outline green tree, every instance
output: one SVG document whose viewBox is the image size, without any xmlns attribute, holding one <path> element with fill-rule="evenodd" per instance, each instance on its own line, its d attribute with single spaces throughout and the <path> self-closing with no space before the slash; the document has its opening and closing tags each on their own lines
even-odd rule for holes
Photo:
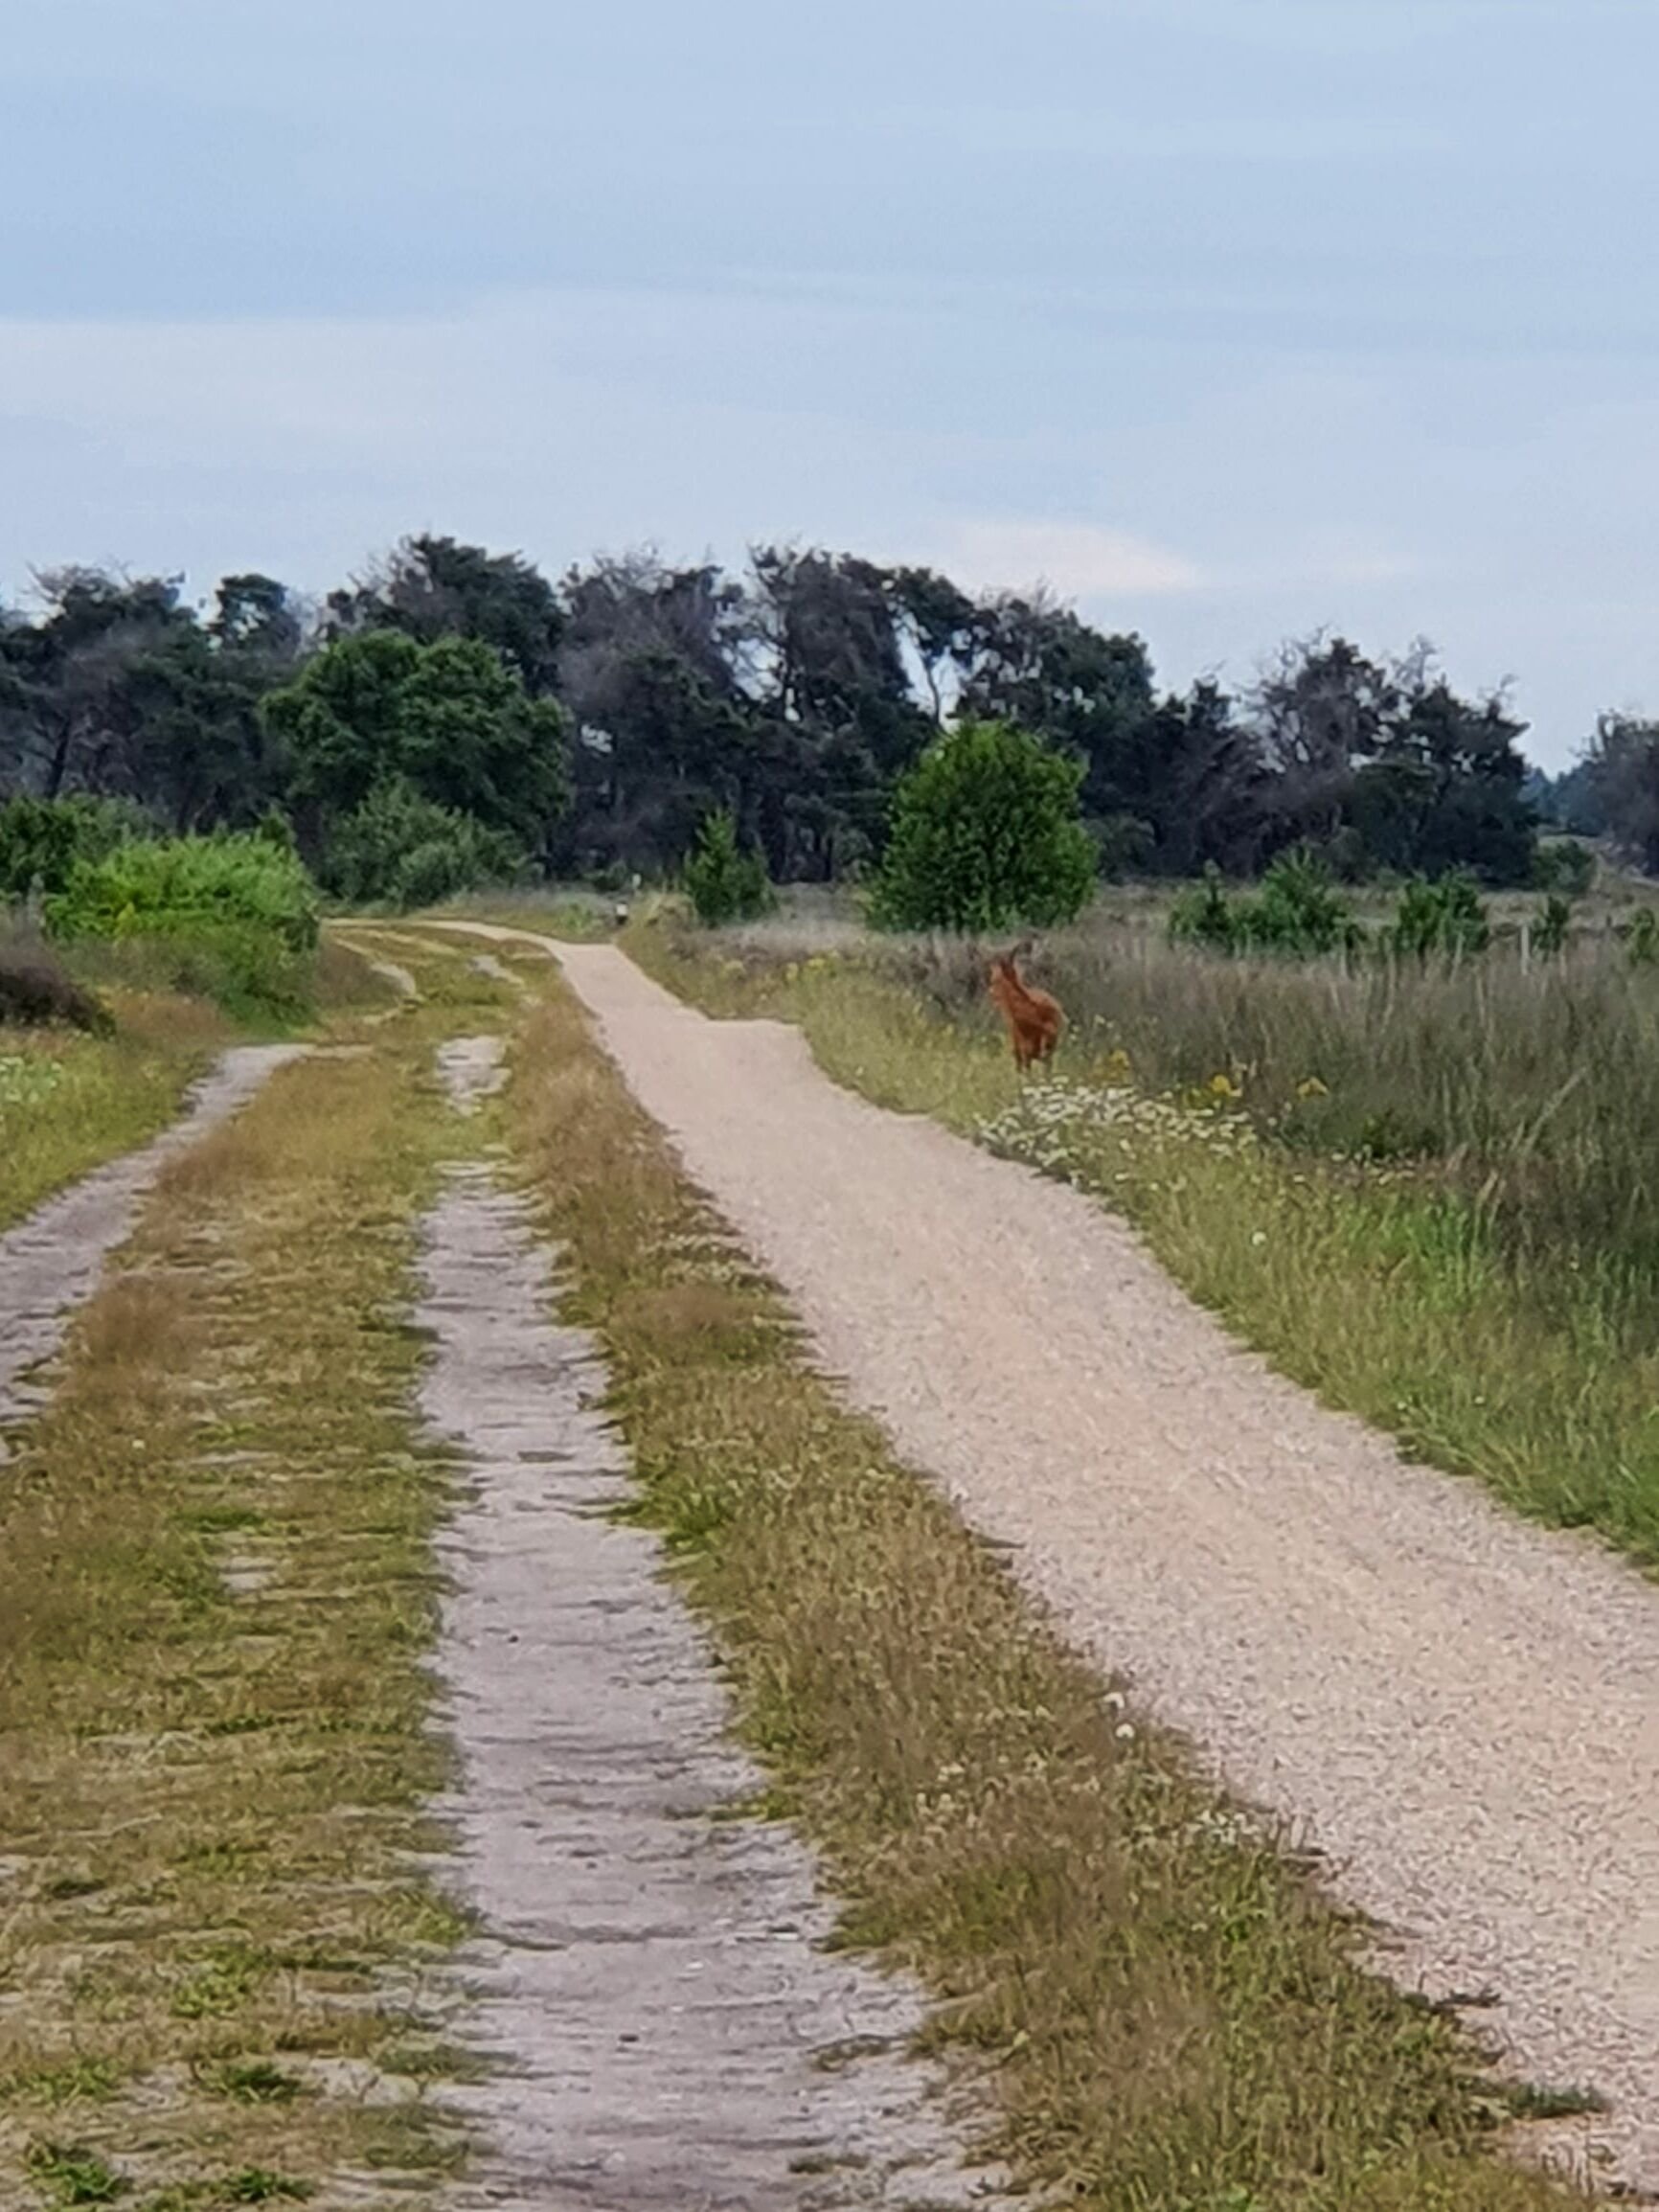
<svg viewBox="0 0 1659 2212">
<path fill-rule="evenodd" d="M 396 629 L 372 629 L 329 646 L 307 665 L 295 682 L 268 695 L 262 709 L 265 724 L 287 753 L 295 800 L 319 849 L 326 849 L 329 832 L 384 787 L 401 781 L 433 805 L 475 819 L 486 832 L 516 840 L 539 856 L 567 801 L 563 715 L 553 701 L 529 699 L 522 682 L 492 649 L 475 639 L 445 637 L 426 646 Z"/>
<path fill-rule="evenodd" d="M 897 788 L 888 849 L 875 886 L 872 914 L 882 926 L 986 931 L 1014 924 L 1052 925 L 1075 918 L 1089 898 L 1094 878 L 1094 848 L 1079 817 L 1082 763 L 1057 752 L 1027 731 L 1000 722 L 966 722 L 934 741 Z"/>
<path fill-rule="evenodd" d="M 1623 715 L 1607 715 L 1601 718 L 1596 737 L 1578 774 L 1581 777 L 1580 813 L 1593 812 L 1599 830 L 1609 836 L 1621 854 L 1649 876 L 1659 876 L 1659 722 Z"/>
<path fill-rule="evenodd" d="M 755 918 L 768 910 L 774 901 L 762 856 L 740 846 L 734 817 L 723 809 L 709 815 L 702 824 L 697 846 L 684 873 L 684 885 L 700 922 L 709 927 Z"/>
<path fill-rule="evenodd" d="M 498 555 L 442 535 L 422 534 L 405 539 L 363 579 L 330 595 L 327 630 L 335 639 L 379 628 L 396 630 L 425 645 L 448 637 L 475 640 L 492 648 L 518 675 L 533 697 L 550 695 L 557 682 L 563 614 L 554 588 L 533 564 L 517 554 Z"/>
<path fill-rule="evenodd" d="M 141 812 L 125 802 L 80 796 L 57 800 L 37 799 L 24 793 L 0 805 L 0 902 L 24 900 L 37 881 L 47 895 L 63 890 L 78 863 L 101 859 L 129 837 L 145 834 L 149 826 Z"/>
</svg>

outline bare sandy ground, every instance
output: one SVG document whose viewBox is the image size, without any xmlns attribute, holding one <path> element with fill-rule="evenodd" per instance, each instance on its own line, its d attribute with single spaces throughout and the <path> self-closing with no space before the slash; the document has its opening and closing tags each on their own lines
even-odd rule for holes
<svg viewBox="0 0 1659 2212">
<path fill-rule="evenodd" d="M 690 1171 L 796 1302 L 829 1367 L 983 1532 L 1014 1545 L 1014 1568 L 1082 1649 L 1129 1676 L 1149 1711 L 1185 1733 L 1236 1793 L 1281 1817 L 1328 1859 L 1332 1885 L 1386 1931 L 1388 1971 L 1433 1995 L 1492 1993 L 1483 2022 L 1534 2082 L 1593 2087 L 1610 2102 L 1609 2117 L 1576 2124 L 1581 2152 L 1610 2154 L 1626 2181 L 1659 2192 L 1659 1590 L 1592 1542 L 1513 1520 L 1476 1485 L 1402 1463 L 1390 1443 L 1280 1379 L 1175 1289 L 1128 1232 L 1088 1200 L 916 1120 L 877 1111 L 824 1078 L 796 1032 L 771 1023 L 713 1023 L 654 986 L 617 950 L 542 942 L 596 1016 L 603 1038 L 643 1105 L 670 1131 Z"/>
<path fill-rule="evenodd" d="M 916 1992 L 816 1947 L 830 1924 L 807 1853 L 778 1825 L 716 1817 L 758 1790 L 761 1777 L 726 1741 L 726 1703 L 710 1656 L 663 1575 L 656 1540 L 609 1517 L 632 1493 L 625 1456 L 590 1403 L 605 1383 L 588 1339 L 548 1319 L 548 1261 L 519 1202 L 492 1187 L 487 1163 L 459 1164 L 425 1225 L 421 1318 L 435 1345 L 421 1399 L 429 1425 L 461 1454 L 464 1500 L 441 1545 L 449 1580 L 438 1659 L 463 1770 L 450 1804 L 465 1887 L 489 1929 L 466 1961 L 473 1990 L 457 2019 L 505 2069 L 460 2101 L 487 2146 L 456 2204 L 577 2212 L 794 2212 L 866 2205 L 914 2212 L 981 2203 L 995 2181 L 961 2167 L 961 2142 L 928 2072 L 900 2055 L 923 2010 Z M 487 1037 L 445 1044 L 439 1064 L 456 1101 L 467 1106 L 498 1082 L 500 1039 Z"/>
</svg>

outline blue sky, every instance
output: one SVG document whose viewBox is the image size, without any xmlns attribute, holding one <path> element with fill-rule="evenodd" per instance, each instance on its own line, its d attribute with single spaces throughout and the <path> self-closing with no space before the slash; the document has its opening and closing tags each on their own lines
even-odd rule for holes
<svg viewBox="0 0 1659 2212">
<path fill-rule="evenodd" d="M 1101 622 L 1141 628 L 1170 682 L 1215 668 L 1242 682 L 1279 638 L 1334 624 L 1378 650 L 1428 634 L 1467 685 L 1513 677 L 1536 758 L 1564 763 L 1603 707 L 1659 707 L 1659 290 L 1655 278 L 1659 6 L 1641 0 L 855 0 L 826 9 L 772 0 L 612 0 L 602 8 L 552 0 L 9 0 L 0 72 L 0 595 L 22 597 L 32 567 L 74 559 L 184 571 L 200 593 L 225 569 L 258 566 L 320 590 L 407 530 L 430 527 L 525 551 L 554 570 L 598 548 L 739 559 L 751 539 L 792 538 L 941 563 L 975 586 L 1052 582 Z"/>
</svg>

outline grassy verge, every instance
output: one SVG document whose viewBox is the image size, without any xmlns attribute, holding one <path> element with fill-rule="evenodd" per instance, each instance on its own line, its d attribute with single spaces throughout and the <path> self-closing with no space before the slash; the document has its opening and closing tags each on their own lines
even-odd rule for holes
<svg viewBox="0 0 1659 2212">
<path fill-rule="evenodd" d="M 104 1161 L 146 1142 L 175 1117 L 190 1084 L 224 1048 L 245 1034 L 209 998 L 161 987 L 134 989 L 131 975 L 110 988 L 108 970 L 90 963 L 86 971 L 114 1015 L 114 1033 L 102 1038 L 65 1027 L 0 1027 L 0 1231 L 56 1192 Z M 385 992 L 358 959 L 344 947 L 325 945 L 316 967 L 316 998 L 323 1021 L 334 1024 L 385 1002 Z M 268 1022 L 259 1034 L 279 1034 Z"/>
<path fill-rule="evenodd" d="M 796 1816 L 820 1846 L 845 1904 L 844 1940 L 919 1973 L 937 1999 L 928 2041 L 976 2073 L 998 2117 L 994 2146 L 1028 2178 L 1111 2212 L 1535 2212 L 1575 2201 L 1564 2188 L 1492 2155 L 1497 2100 L 1456 2024 L 1359 1971 L 1358 1935 L 1269 1842 L 1251 1836 L 1035 1618 L 997 1562 L 803 1361 L 788 1312 L 676 1171 L 671 1155 L 560 994 L 531 1017 L 505 1106 L 511 1138 L 551 1232 L 568 1247 L 574 1278 L 567 1311 L 604 1339 L 615 1380 L 613 1405 L 642 1478 L 641 1515 L 665 1533 L 689 1594 L 712 1624 L 734 1686 L 741 1730 L 775 1778 L 761 1813 Z"/>
<path fill-rule="evenodd" d="M 171 993 L 129 997 L 113 1002 L 118 1025 L 115 1036 L 100 1038 L 62 1028 L 0 1029 L 0 1230 L 15 1221 L 52 1193 L 104 1160 L 146 1141 L 174 1117 L 188 1084 L 235 1036 L 230 1024 L 207 1002 Z"/>
<path fill-rule="evenodd" d="M 412 1856 L 436 1841 L 422 1808 L 445 1763 L 429 1730 L 424 1663 L 437 1602 L 429 1540 L 444 1473 L 417 1445 L 409 1402 L 420 1348 L 400 1318 L 411 1297 L 416 1217 L 454 1127 L 430 1076 L 432 1043 L 453 1021 L 420 1008 L 384 1032 L 373 1057 L 317 1059 L 284 1071 L 243 1115 L 169 1167 L 117 1271 L 77 1323 L 51 1406 L 20 1434 L 0 1499 L 0 1667 L 9 1776 L 0 1807 L 0 2201 L 56 2205 L 128 2201 L 149 2212 L 290 2200 L 373 2203 L 376 2187 L 447 2171 L 458 2148 L 418 2091 L 444 2064 L 428 1981 L 460 1925 Z M 499 996 L 483 986 L 469 1026 L 489 1026 Z"/>
<path fill-rule="evenodd" d="M 1076 1034 L 1060 1060 L 1060 1082 L 1020 1087 L 1000 1037 L 976 1005 L 936 998 L 845 953 L 780 962 L 648 926 L 630 929 L 626 947 L 658 979 L 715 1015 L 765 1014 L 799 1023 L 828 1074 L 886 1106 L 925 1113 L 1089 1192 L 1130 1220 L 1175 1279 L 1292 1378 L 1397 1436 L 1414 1455 L 1483 1481 L 1516 1509 L 1553 1525 L 1595 1527 L 1650 1571 L 1659 1563 L 1659 1361 L 1630 1256 L 1576 1249 L 1517 1251 L 1511 1224 L 1493 1203 L 1428 1161 L 1340 1158 L 1284 1141 L 1250 1116 L 1239 1063 L 1194 1061 L 1212 1080 L 1148 1096 L 1135 1086 L 1143 1065 L 1103 1027 Z"/>
</svg>

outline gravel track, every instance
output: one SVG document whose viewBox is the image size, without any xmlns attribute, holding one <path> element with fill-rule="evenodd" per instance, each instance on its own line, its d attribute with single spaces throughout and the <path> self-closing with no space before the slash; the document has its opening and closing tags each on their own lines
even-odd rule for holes
<svg viewBox="0 0 1659 2212">
<path fill-rule="evenodd" d="M 830 1369 L 981 1531 L 1013 1546 L 1013 1567 L 1081 1648 L 1130 1676 L 1147 1710 L 1188 1735 L 1216 1774 L 1325 1857 L 1334 1889 L 1377 1923 L 1388 1972 L 1435 1996 L 1490 1993 L 1480 2021 L 1533 2082 L 1592 2087 L 1610 2103 L 1608 2116 L 1572 2123 L 1561 2144 L 1659 2194 L 1659 1589 L 1590 1540 L 1513 1519 L 1476 1485 L 1404 1463 L 1387 1440 L 1279 1378 L 1175 1288 L 1126 1229 L 1087 1199 L 917 1120 L 877 1110 L 824 1078 L 797 1031 L 768 1022 L 712 1022 L 652 984 L 617 950 L 541 941 L 586 1004 L 635 1095 L 672 1136 L 689 1170 L 793 1299 Z"/>
</svg>

